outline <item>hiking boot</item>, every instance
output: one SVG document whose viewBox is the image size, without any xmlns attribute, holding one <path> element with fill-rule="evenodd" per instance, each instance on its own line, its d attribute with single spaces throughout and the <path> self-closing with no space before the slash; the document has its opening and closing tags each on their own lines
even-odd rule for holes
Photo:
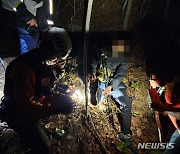
<svg viewBox="0 0 180 154">
<path fill-rule="evenodd" d="M 90 93 L 91 97 L 90 95 L 90 100 L 92 105 L 97 105 L 98 104 L 97 95 L 98 85 L 98 81 L 94 81 L 96 82 L 90 83 Z"/>
<path fill-rule="evenodd" d="M 134 147 L 134 143 L 133 139 L 130 134 L 125 134 L 121 132 L 117 134 L 117 137 L 119 141 L 124 142 L 127 146 L 127 147 L 132 153 L 137 154 L 138 152 Z"/>
</svg>

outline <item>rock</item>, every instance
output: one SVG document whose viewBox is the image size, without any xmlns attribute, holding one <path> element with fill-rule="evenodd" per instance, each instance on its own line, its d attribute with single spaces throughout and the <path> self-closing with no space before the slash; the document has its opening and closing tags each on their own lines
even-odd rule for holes
<svg viewBox="0 0 180 154">
<path fill-rule="evenodd" d="M 66 139 L 71 140 L 73 138 L 72 135 L 68 134 L 66 137 Z"/>
<path fill-rule="evenodd" d="M 142 131 L 139 127 L 136 132 L 137 133 L 137 137 L 140 137 L 142 135 Z"/>
</svg>

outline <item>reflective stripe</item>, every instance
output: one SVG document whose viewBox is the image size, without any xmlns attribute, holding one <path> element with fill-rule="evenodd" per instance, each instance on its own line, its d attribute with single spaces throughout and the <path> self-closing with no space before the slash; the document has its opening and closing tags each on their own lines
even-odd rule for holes
<svg viewBox="0 0 180 154">
<path fill-rule="evenodd" d="M 15 3 L 14 7 L 17 8 L 22 2 L 23 1 L 19 0 Z"/>
<path fill-rule="evenodd" d="M 37 4 L 37 2 L 32 0 L 24 0 L 24 4 L 26 5 L 27 10 L 33 14 L 35 17 L 36 15 L 37 8 L 39 8 L 43 6 L 43 1 L 41 1 L 41 2 Z"/>
<path fill-rule="evenodd" d="M 8 10 L 13 11 L 14 11 L 14 7 L 15 9 L 17 5 L 18 6 L 21 2 L 20 0 L 7 0 L 9 1 L 5 0 L 1 0 L 2 2 L 2 7 Z"/>
<path fill-rule="evenodd" d="M 41 7 L 43 5 L 43 1 L 42 1 L 36 5 L 35 6 L 36 9 Z"/>
<path fill-rule="evenodd" d="M 106 70 L 105 66 L 104 69 L 102 65 L 101 64 L 99 69 L 98 67 L 98 71 L 97 69 L 99 75 L 97 77 L 99 81 L 103 82 L 107 82 L 106 80 L 106 76 L 107 74 L 107 78 L 111 77 L 113 74 L 109 68 L 107 68 L 107 73 Z"/>
</svg>

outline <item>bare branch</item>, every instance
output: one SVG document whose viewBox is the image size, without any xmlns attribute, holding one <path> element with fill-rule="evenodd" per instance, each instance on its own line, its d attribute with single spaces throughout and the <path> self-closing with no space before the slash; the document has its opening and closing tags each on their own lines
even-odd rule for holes
<svg viewBox="0 0 180 154">
<path fill-rule="evenodd" d="M 128 22 L 131 11 L 132 5 L 133 0 L 128 0 L 127 9 L 125 15 L 125 17 L 123 23 L 123 31 L 126 31 L 128 28 Z"/>
<path fill-rule="evenodd" d="M 88 114 L 89 121 L 92 127 L 89 126 L 86 120 L 84 120 L 84 125 L 85 123 L 86 128 L 88 128 L 88 130 L 92 132 L 94 136 L 100 147 L 100 149 L 102 152 L 103 153 L 108 154 L 109 153 L 105 146 L 101 140 L 98 133 L 97 134 L 96 129 L 94 123 L 92 119 L 92 117 L 89 111 Z"/>
<path fill-rule="evenodd" d="M 166 1 L 166 5 L 164 11 L 164 16 L 163 17 L 165 21 L 167 19 L 170 6 L 170 2 L 172 1 L 168 0 Z"/>
<path fill-rule="evenodd" d="M 128 1 L 129 0 L 124 0 L 124 3 L 122 9 L 122 21 L 124 21 L 124 19 L 127 7 Z"/>
<path fill-rule="evenodd" d="M 150 4 L 150 0 L 143 0 L 140 11 L 140 20 L 142 20 L 145 16 L 147 14 L 147 10 L 148 10 Z M 143 12 L 143 8 L 145 7 L 144 13 Z M 145 6 L 145 5 L 146 5 L 147 6 Z"/>
</svg>

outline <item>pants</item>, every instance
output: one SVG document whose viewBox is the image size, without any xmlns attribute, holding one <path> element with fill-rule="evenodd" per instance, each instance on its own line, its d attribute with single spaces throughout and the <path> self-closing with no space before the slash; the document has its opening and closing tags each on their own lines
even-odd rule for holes
<svg viewBox="0 0 180 154">
<path fill-rule="evenodd" d="M 31 153 L 34 154 L 47 154 L 49 153 L 50 145 L 49 140 L 42 128 L 40 126 L 39 122 L 31 123 L 19 122 L 15 125 L 7 124 L 21 136 L 30 147 L 31 149 Z"/>
<path fill-rule="evenodd" d="M 172 134 L 169 144 L 170 143 L 174 143 L 173 146 L 174 144 L 174 148 L 173 149 L 169 149 L 165 150 L 163 154 L 175 154 L 179 153 L 180 149 L 180 135 L 177 130 Z"/>
<path fill-rule="evenodd" d="M 131 123 L 131 114 L 132 102 L 131 100 L 126 93 L 126 87 L 122 81 L 118 88 L 110 93 L 110 95 L 111 99 L 115 102 L 116 106 L 121 110 L 121 113 L 117 113 L 118 120 L 121 126 L 121 129 L 122 133 L 127 134 L 131 134 L 131 129 L 130 131 Z M 105 98 L 102 94 L 102 91 L 106 88 L 105 83 L 100 83 L 99 88 L 97 93 L 98 97 L 98 101 L 100 102 Z"/>
<path fill-rule="evenodd" d="M 50 145 L 48 138 L 41 127 L 40 126 L 39 122 L 35 121 L 31 121 L 32 119 L 29 120 L 29 121 L 25 119 L 16 121 L 12 119 L 10 123 L 10 121 L 8 122 L 7 120 L 9 127 L 16 131 L 29 145 L 33 154 L 47 154 L 49 153 Z M 51 108 L 48 108 L 47 111 L 46 115 L 43 115 L 43 117 L 48 117 L 52 115 L 59 114 L 68 114 L 72 113 L 74 104 L 72 99 L 68 96 L 66 96 L 62 95 L 53 99 L 57 100 L 51 106 Z"/>
</svg>

